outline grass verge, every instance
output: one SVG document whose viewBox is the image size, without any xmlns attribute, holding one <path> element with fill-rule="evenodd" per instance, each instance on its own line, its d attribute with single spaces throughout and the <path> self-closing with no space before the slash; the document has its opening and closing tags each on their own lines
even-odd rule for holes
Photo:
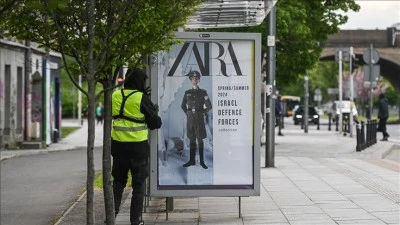
<svg viewBox="0 0 400 225">
<path fill-rule="evenodd" d="M 61 130 L 61 134 L 62 134 L 61 138 L 65 138 L 66 137 L 80 128 L 81 127 L 62 127 Z"/>
</svg>

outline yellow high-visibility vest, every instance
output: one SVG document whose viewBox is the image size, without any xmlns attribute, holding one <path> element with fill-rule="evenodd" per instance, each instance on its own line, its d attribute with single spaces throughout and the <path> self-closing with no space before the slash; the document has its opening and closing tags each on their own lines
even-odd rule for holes
<svg viewBox="0 0 400 225">
<path fill-rule="evenodd" d="M 148 139 L 148 129 L 145 122 L 145 116 L 140 111 L 140 106 L 143 94 L 143 93 L 136 90 L 126 90 L 122 89 L 114 92 L 112 96 L 112 114 L 113 118 L 112 131 L 111 135 L 113 140 L 124 142 L 139 142 L 144 141 Z"/>
</svg>

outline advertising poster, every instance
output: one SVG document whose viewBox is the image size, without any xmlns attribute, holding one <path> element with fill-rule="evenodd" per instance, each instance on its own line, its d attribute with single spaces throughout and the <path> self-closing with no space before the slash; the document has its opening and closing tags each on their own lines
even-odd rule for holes
<svg viewBox="0 0 400 225">
<path fill-rule="evenodd" d="M 183 41 L 173 46 L 169 51 L 159 52 L 152 73 L 152 89 L 157 88 L 157 102 L 163 125 L 156 133 L 157 146 L 156 151 L 152 151 L 152 194 L 163 196 L 246 196 L 259 194 L 259 176 L 260 164 L 259 160 L 260 142 L 259 138 L 260 126 L 259 86 L 261 69 L 260 62 L 261 53 L 260 34 L 240 33 L 178 33 L 177 37 Z"/>
</svg>

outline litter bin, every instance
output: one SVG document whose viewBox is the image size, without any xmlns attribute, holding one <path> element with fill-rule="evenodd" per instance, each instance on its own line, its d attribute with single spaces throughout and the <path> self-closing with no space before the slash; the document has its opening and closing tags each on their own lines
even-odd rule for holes
<svg viewBox="0 0 400 225">
<path fill-rule="evenodd" d="M 58 142 L 59 134 L 58 129 L 54 129 L 53 132 L 53 143 L 57 143 Z"/>
</svg>

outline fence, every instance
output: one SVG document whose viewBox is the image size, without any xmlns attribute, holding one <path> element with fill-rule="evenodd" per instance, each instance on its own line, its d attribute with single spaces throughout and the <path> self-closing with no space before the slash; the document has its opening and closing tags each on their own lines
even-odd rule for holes
<svg viewBox="0 0 400 225">
<path fill-rule="evenodd" d="M 358 122 L 357 121 L 356 129 L 357 143 L 356 147 L 356 151 L 359 152 L 377 143 L 377 137 L 376 139 L 377 133 L 377 120 L 369 120 L 365 123 L 364 121 Z"/>
</svg>

